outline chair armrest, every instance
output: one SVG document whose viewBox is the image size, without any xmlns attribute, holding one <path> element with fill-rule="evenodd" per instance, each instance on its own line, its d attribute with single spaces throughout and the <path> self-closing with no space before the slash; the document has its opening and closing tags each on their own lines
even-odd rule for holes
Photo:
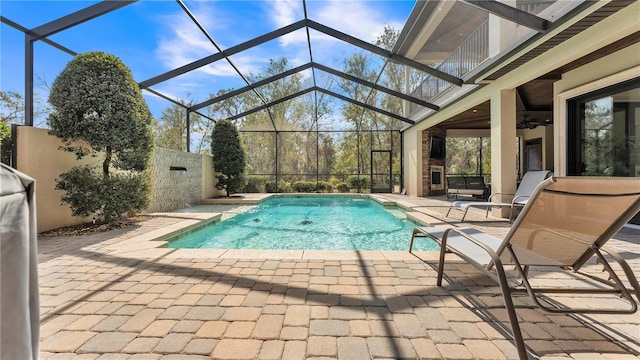
<svg viewBox="0 0 640 360">
<path fill-rule="evenodd" d="M 495 196 L 500 195 L 510 195 L 512 196 L 516 194 L 506 193 L 494 193 L 490 195 L 488 199 L 489 202 L 493 200 L 491 199 Z"/>
<path fill-rule="evenodd" d="M 522 202 L 523 200 L 527 200 L 531 197 L 528 195 L 518 195 L 520 196 L 515 196 L 512 200 L 512 206 L 515 205 L 523 205 Z"/>
<path fill-rule="evenodd" d="M 453 249 L 455 253 L 459 256 L 466 260 L 480 269 L 488 270 L 492 268 L 494 264 L 501 264 L 501 260 L 495 251 L 485 243 L 477 239 L 471 235 L 457 228 L 447 228 L 444 232 L 442 236 L 441 243 L 441 247 L 451 249 L 453 248 L 447 247 L 447 240 L 451 231 L 463 237 L 477 246 L 487 253 L 491 257 L 491 262 L 487 264 L 482 263 L 477 261 L 460 250 Z"/>
</svg>

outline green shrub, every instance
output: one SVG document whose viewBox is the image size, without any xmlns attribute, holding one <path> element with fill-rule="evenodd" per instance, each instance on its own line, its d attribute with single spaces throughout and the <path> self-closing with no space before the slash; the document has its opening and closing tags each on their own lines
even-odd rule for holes
<svg viewBox="0 0 640 360">
<path fill-rule="evenodd" d="M 288 182 L 279 181 L 278 184 L 278 188 L 276 192 L 276 182 L 274 181 L 267 181 L 265 184 L 265 191 L 268 193 L 287 193 L 292 192 L 292 187 L 290 183 Z"/>
<path fill-rule="evenodd" d="M 319 181 L 317 185 L 317 189 L 319 192 L 323 192 L 332 193 L 333 191 L 333 184 L 329 183 L 331 182 L 323 181 Z"/>
<path fill-rule="evenodd" d="M 278 183 L 279 192 L 284 193 L 289 193 L 293 192 L 291 183 L 284 181 Z"/>
<path fill-rule="evenodd" d="M 11 126 L 5 121 L 0 121 L 0 162 L 7 164 L 11 163 L 12 140 L 11 135 Z"/>
<path fill-rule="evenodd" d="M 61 149 L 75 154 L 78 160 L 86 156 L 103 159 L 100 163 L 74 168 L 58 177 L 56 188 L 65 191 L 61 201 L 71 206 L 73 216 L 92 216 L 99 221 L 110 221 L 136 211 L 142 210 L 147 206 L 151 191 L 148 170 L 153 149 L 153 137 L 151 128 L 152 116 L 138 86 L 129 69 L 117 57 L 99 52 L 91 52 L 78 55 L 69 62 L 53 83 L 49 96 L 52 111 L 48 118 L 51 134 L 60 138 L 64 144 Z"/>
<path fill-rule="evenodd" d="M 262 176 L 261 176 L 252 175 L 247 177 L 247 184 L 245 185 L 244 192 L 247 193 L 260 193 L 265 192 L 265 188 L 266 178 Z"/>
<path fill-rule="evenodd" d="M 297 181 L 292 184 L 292 187 L 293 191 L 297 192 L 306 193 L 311 193 L 316 191 L 316 185 L 314 182 L 304 181 Z"/>
<path fill-rule="evenodd" d="M 353 175 L 348 178 L 347 182 L 350 184 L 351 188 L 356 190 L 359 192 L 367 188 L 368 188 L 368 179 L 365 177 L 354 175 Z"/>
<path fill-rule="evenodd" d="M 339 193 L 345 193 L 349 192 L 351 187 L 347 183 L 343 182 L 342 183 L 338 183 L 336 187 Z"/>
<path fill-rule="evenodd" d="M 148 198 L 146 194 L 150 189 L 150 180 L 147 173 L 134 173 L 130 172 L 114 173 L 106 178 L 87 167 L 74 167 L 68 172 L 61 174 L 57 181 L 55 189 L 65 191 L 61 201 L 70 205 L 74 216 L 88 217 L 92 216 L 96 219 L 114 219 L 131 212 L 144 210 L 148 203 Z"/>
<path fill-rule="evenodd" d="M 276 185 L 275 181 L 266 181 L 265 184 L 265 192 L 268 193 L 276 193 Z"/>
<path fill-rule="evenodd" d="M 211 135 L 211 147 L 214 166 L 214 170 L 220 174 L 216 176 L 217 180 L 216 187 L 219 190 L 226 190 L 227 196 L 240 191 L 244 188 L 246 183 L 245 176 L 246 158 L 244 150 L 241 144 L 239 134 L 235 125 L 230 120 L 220 120 L 216 122 Z"/>
</svg>

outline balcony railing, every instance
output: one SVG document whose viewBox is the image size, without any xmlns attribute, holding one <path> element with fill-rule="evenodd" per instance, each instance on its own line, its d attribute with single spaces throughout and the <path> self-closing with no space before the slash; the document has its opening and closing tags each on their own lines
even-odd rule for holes
<svg viewBox="0 0 640 360">
<path fill-rule="evenodd" d="M 489 42 L 488 37 L 489 31 L 488 20 L 481 25 L 477 29 L 455 49 L 451 55 L 436 67 L 439 71 L 461 78 L 466 74 L 470 72 L 488 58 L 489 50 Z M 411 95 L 426 101 L 430 101 L 450 89 L 455 85 L 432 75 L 427 75 L 415 89 L 411 93 Z M 412 113 L 420 107 L 412 103 L 410 106 L 410 113 Z"/>
</svg>

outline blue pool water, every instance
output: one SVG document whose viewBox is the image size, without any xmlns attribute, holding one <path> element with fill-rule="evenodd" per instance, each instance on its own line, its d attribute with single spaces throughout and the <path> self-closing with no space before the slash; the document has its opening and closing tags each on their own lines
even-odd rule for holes
<svg viewBox="0 0 640 360">
<path fill-rule="evenodd" d="M 266 200 L 250 210 L 223 221 L 184 235 L 170 242 L 168 247 L 175 248 L 255 249 L 335 250 L 407 250 L 413 229 L 417 225 L 406 219 L 404 212 L 396 208 L 387 208 L 369 199 L 341 197 L 277 197 Z M 435 250 L 438 245 L 425 239 L 418 242 L 414 248 L 418 250 Z"/>
</svg>

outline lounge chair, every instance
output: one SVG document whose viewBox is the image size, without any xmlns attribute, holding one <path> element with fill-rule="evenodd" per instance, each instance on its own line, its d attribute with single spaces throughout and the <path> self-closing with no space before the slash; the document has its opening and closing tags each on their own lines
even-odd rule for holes
<svg viewBox="0 0 640 360">
<path fill-rule="evenodd" d="M 486 208 L 486 217 L 488 217 L 489 210 L 493 207 L 510 207 L 509 222 L 512 222 L 514 211 L 517 208 L 524 207 L 535 187 L 552 174 L 548 171 L 528 171 L 524 176 L 515 194 L 496 193 L 489 196 L 488 200 L 480 202 L 476 201 L 456 201 L 452 202 L 446 216 L 448 217 L 452 209 L 459 209 L 464 211 L 461 221 L 463 223 L 469 209 L 473 207 L 480 208 Z M 513 198 L 511 202 L 497 202 L 491 200 L 495 197 L 505 195 L 513 195 Z"/>
<path fill-rule="evenodd" d="M 557 313 L 601 313 L 630 314 L 637 311 L 637 305 L 632 296 L 632 291 L 640 301 L 640 286 L 630 267 L 620 255 L 602 246 L 630 219 L 640 210 L 640 178 L 551 177 L 538 186 L 503 240 L 469 228 L 449 228 L 419 227 L 414 229 L 409 249 L 411 253 L 415 238 L 427 237 L 436 241 L 441 247 L 436 284 L 441 287 L 445 254 L 453 252 L 499 283 L 503 296 L 518 354 L 521 359 L 526 359 L 527 355 L 512 299 L 512 292 L 527 292 L 536 305 L 547 311 Z M 543 297 L 538 295 L 554 293 L 614 293 L 626 300 L 621 306 L 626 308 L 596 307 L 575 308 L 559 305 L 547 296 Z M 560 271 L 572 271 L 579 277 L 583 276 L 598 286 L 575 288 L 569 286 L 572 282 L 560 282 L 556 288 L 532 287 L 528 269 L 533 266 Z M 579 269 L 594 255 L 608 274 L 608 279 L 584 273 Z M 605 253 L 615 260 L 626 276 L 629 289 L 607 261 Z M 504 268 L 507 264 L 515 266 L 515 276 L 507 276 Z"/>
</svg>

